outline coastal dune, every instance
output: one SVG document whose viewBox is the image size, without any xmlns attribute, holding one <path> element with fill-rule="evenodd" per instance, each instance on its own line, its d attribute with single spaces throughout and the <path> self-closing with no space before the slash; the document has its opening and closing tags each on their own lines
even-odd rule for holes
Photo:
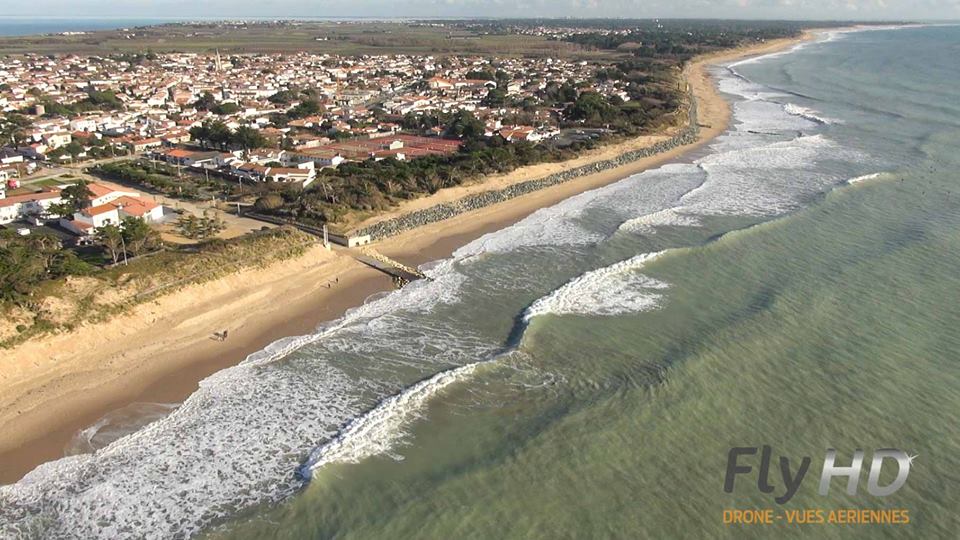
<svg viewBox="0 0 960 540">
<path fill-rule="evenodd" d="M 311 332 L 321 322 L 335 319 L 376 292 L 391 289 L 390 279 L 356 262 L 349 253 L 316 246 L 300 257 L 261 269 L 242 271 L 212 282 L 190 286 L 148 302 L 106 322 L 88 325 L 71 332 L 35 339 L 3 354 L 0 374 L 0 484 L 16 481 L 38 464 L 61 457 L 70 437 L 108 412 L 135 402 L 179 402 L 195 390 L 200 380 L 221 369 L 237 363 L 277 339 Z M 448 256 L 457 248 L 482 235 L 512 224 L 538 209 L 682 157 L 725 131 L 730 119 L 730 107 L 716 89 L 710 77 L 708 66 L 745 56 L 768 53 L 794 45 L 798 40 L 780 40 L 700 58 L 688 66 L 685 74 L 696 98 L 699 129 L 695 142 L 596 173 L 589 174 L 399 233 L 377 244 L 377 250 L 412 266 Z M 358 228 L 466 197 L 555 174 L 563 170 L 605 160 L 670 139 L 680 127 L 662 134 L 644 137 L 598 149 L 570 162 L 530 166 L 485 182 L 444 190 L 431 196 L 407 202 L 391 212 L 357 224 Z M 229 329 L 229 338 L 223 342 L 213 339 L 213 333 Z"/>
</svg>

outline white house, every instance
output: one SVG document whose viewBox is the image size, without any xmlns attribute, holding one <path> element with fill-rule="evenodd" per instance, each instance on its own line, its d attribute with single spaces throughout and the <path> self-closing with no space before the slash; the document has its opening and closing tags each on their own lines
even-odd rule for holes
<svg viewBox="0 0 960 540">
<path fill-rule="evenodd" d="M 72 142 L 72 135 L 68 132 L 56 132 L 42 135 L 43 142 L 50 148 L 55 149 L 66 145 Z"/>
<path fill-rule="evenodd" d="M 75 213 L 72 220 L 61 219 L 61 225 L 71 231 L 84 236 L 94 233 L 97 229 L 106 225 L 119 225 L 125 217 L 131 217 L 141 218 L 148 223 L 154 223 L 160 221 L 163 216 L 162 206 L 139 197 L 132 197 L 124 195 L 117 198 L 108 203 L 89 207 Z"/>
<path fill-rule="evenodd" d="M 89 207 L 96 207 L 110 203 L 122 197 L 140 197 L 139 192 L 120 190 L 107 185 L 98 183 L 90 183 L 87 187 L 93 195 L 90 201 Z"/>
<path fill-rule="evenodd" d="M 283 162 L 285 155 L 287 152 L 283 150 L 264 148 L 257 149 L 249 150 L 247 157 L 248 161 L 259 164 L 263 164 L 271 162 Z"/>
<path fill-rule="evenodd" d="M 205 151 L 203 152 L 176 148 L 156 153 L 157 157 L 169 163 L 192 167 L 201 167 L 205 166 L 216 167 L 216 159 L 220 157 L 220 153 L 215 151 Z"/>
<path fill-rule="evenodd" d="M 302 182 L 303 188 L 312 183 L 316 176 L 316 171 L 312 168 L 289 168 L 275 167 L 268 169 L 267 175 L 267 179 L 276 182 Z"/>
<path fill-rule="evenodd" d="M 233 167 L 232 172 L 239 177 L 257 181 L 261 181 L 265 179 L 269 170 L 268 167 L 254 163 L 249 163 L 243 162 L 241 163 L 235 163 L 231 165 Z"/>
<path fill-rule="evenodd" d="M 43 192 L 7 197 L 0 199 L 0 224 L 4 224 L 12 222 L 18 219 L 41 216 L 48 212 L 51 205 L 57 204 L 62 202 L 61 194 L 59 190 L 42 191 Z"/>
<path fill-rule="evenodd" d="M 90 118 L 78 118 L 70 121 L 69 126 L 71 131 L 82 131 L 91 132 L 96 131 L 97 125 L 96 119 Z"/>
<path fill-rule="evenodd" d="M 23 155 L 11 149 L 7 148 L 0 148 L 0 165 L 10 165 L 16 163 L 23 163 Z"/>
</svg>

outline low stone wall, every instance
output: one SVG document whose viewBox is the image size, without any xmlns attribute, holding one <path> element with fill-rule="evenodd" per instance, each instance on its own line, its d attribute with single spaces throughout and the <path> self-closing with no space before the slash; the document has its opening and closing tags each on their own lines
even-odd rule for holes
<svg viewBox="0 0 960 540">
<path fill-rule="evenodd" d="M 352 235 L 368 235 L 375 240 L 386 238 L 417 227 L 454 217 L 462 213 L 478 209 L 587 175 L 611 169 L 680 147 L 693 143 L 697 140 L 699 129 L 697 122 L 696 102 L 691 94 L 689 101 L 690 105 L 688 124 L 678 135 L 645 148 L 627 152 L 614 158 L 595 162 L 549 175 L 542 178 L 522 182 L 497 190 L 492 190 L 470 195 L 449 203 L 444 203 L 379 222 L 367 227 L 354 231 Z"/>
</svg>

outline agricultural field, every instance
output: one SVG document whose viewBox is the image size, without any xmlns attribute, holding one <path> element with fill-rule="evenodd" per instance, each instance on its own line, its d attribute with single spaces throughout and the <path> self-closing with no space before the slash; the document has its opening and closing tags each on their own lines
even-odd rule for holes
<svg viewBox="0 0 960 540">
<path fill-rule="evenodd" d="M 234 53 L 281 52 L 303 52 L 345 55 L 380 54 L 469 54 L 507 56 L 572 56 L 588 58 L 603 53 L 589 52 L 575 44 L 547 39 L 543 37 L 437 27 L 417 24 L 373 22 L 304 22 L 290 21 L 273 23 L 183 23 L 95 32 L 82 35 L 52 35 L 0 38 L 0 54 L 95 54 L 184 52 L 209 53 L 216 51 Z"/>
</svg>

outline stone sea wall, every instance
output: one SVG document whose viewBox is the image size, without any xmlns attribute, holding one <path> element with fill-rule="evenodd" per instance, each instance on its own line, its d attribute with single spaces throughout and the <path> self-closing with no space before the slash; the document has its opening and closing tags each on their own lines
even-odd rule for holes
<svg viewBox="0 0 960 540">
<path fill-rule="evenodd" d="M 454 217 L 462 213 L 481 208 L 587 175 L 611 169 L 696 142 L 699 130 L 697 122 L 696 102 L 691 95 L 688 123 L 680 133 L 669 139 L 644 148 L 627 152 L 613 158 L 595 162 L 549 175 L 545 177 L 517 183 L 502 189 L 486 191 L 466 196 L 453 202 L 439 204 L 431 207 L 379 222 L 353 232 L 352 236 L 368 235 L 374 240 L 383 239 L 417 227 Z"/>
</svg>

